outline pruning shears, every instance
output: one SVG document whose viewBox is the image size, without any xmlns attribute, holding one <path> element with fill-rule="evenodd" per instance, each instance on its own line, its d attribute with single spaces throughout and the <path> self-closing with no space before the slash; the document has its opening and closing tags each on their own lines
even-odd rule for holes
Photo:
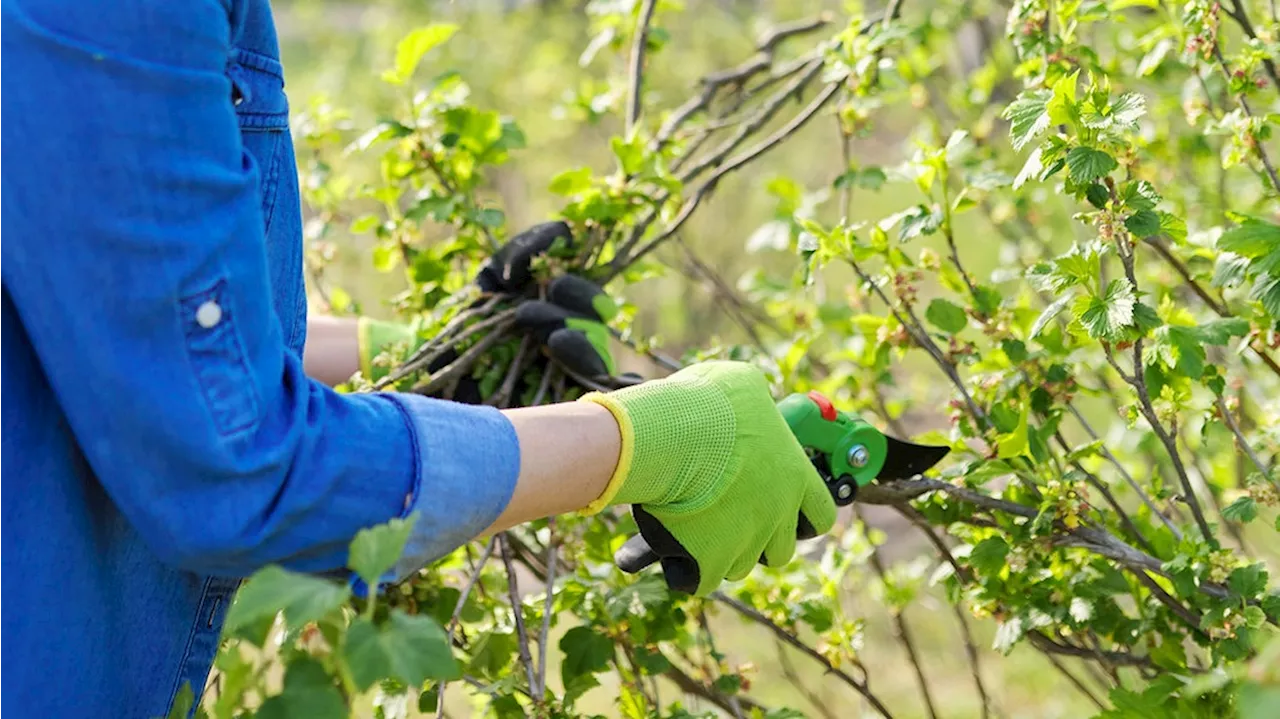
<svg viewBox="0 0 1280 719">
<path fill-rule="evenodd" d="M 794 393 L 777 403 L 777 407 L 824 482 L 837 506 L 847 506 L 855 500 L 859 490 L 874 481 L 890 481 L 912 478 L 932 468 L 950 452 L 948 447 L 915 444 L 886 435 L 862 418 L 837 410 L 828 398 L 815 390 L 806 394 Z M 615 552 L 615 562 L 624 572 L 635 573 L 660 560 L 642 535 L 637 533 Z M 798 534 L 800 539 L 811 539 L 815 532 L 802 521 Z"/>
</svg>

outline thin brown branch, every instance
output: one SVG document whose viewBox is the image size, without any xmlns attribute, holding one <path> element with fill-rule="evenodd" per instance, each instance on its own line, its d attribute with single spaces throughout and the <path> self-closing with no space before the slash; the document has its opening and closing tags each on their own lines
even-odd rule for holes
<svg viewBox="0 0 1280 719">
<path fill-rule="evenodd" d="M 865 681 L 859 681 L 843 670 L 835 666 L 820 653 L 755 609 L 721 592 L 712 592 L 712 598 L 732 608 L 743 616 L 767 628 L 778 638 L 796 648 L 826 668 L 827 672 L 834 675 L 860 695 L 882 715 L 888 719 L 892 719 L 892 716 L 881 700 L 870 691 Z"/>
<path fill-rule="evenodd" d="M 667 657 L 670 666 L 662 675 L 672 681 L 682 692 L 708 701 L 727 713 L 733 715 L 735 711 L 734 704 L 730 699 L 736 699 L 739 704 L 738 713 L 744 707 L 754 712 L 766 713 L 768 709 L 763 705 L 745 696 L 729 697 L 714 688 L 699 681 L 690 675 Z"/>
<path fill-rule="evenodd" d="M 451 647 L 461 613 L 473 589 L 477 583 L 487 562 L 495 549 L 496 537 L 489 540 L 481 557 L 473 569 L 469 578 L 462 590 L 456 603 L 447 628 L 447 642 Z M 447 681 L 439 684 L 437 695 L 437 718 L 444 717 L 444 698 Z"/>
<path fill-rule="evenodd" d="M 533 348 L 533 339 L 532 335 L 526 335 L 519 346 L 516 356 L 512 361 L 502 384 L 497 392 L 485 403 L 502 409 L 509 407 L 516 384 L 526 367 L 531 352 Z"/>
<path fill-rule="evenodd" d="M 524 622 L 522 607 L 522 603 L 519 596 L 516 573 L 512 560 L 507 534 L 503 532 L 500 539 L 501 553 L 508 580 L 508 590 L 518 642 L 519 659 L 526 672 L 528 684 L 532 698 L 537 702 L 541 702 L 543 697 L 542 688 L 535 680 L 535 671 L 529 648 L 529 641 Z"/>
<path fill-rule="evenodd" d="M 839 83 L 827 86 L 812 102 L 780 129 L 754 146 L 726 162 L 701 184 L 690 199 L 686 201 L 675 218 L 659 235 L 629 255 L 621 254 L 611 267 L 610 277 L 615 276 L 623 267 L 640 259 L 675 234 L 707 195 L 711 193 L 723 177 L 774 148 L 801 128 L 841 90 Z"/>
<path fill-rule="evenodd" d="M 539 634 L 538 689 L 540 695 L 545 696 L 546 686 L 548 640 L 550 631 L 554 599 L 554 586 L 556 577 L 557 561 L 556 553 L 557 549 L 555 530 L 555 518 L 551 517 L 548 521 L 548 527 L 549 535 L 547 545 L 546 571 L 545 580 L 546 592 L 541 630 Z"/>
<path fill-rule="evenodd" d="M 372 386 L 376 391 L 395 383 L 412 373 L 430 364 L 446 350 L 474 334 L 490 327 L 492 323 L 484 324 L 498 315 L 490 315 L 491 311 L 503 300 L 504 296 L 494 296 L 485 301 L 460 312 L 438 331 L 436 336 L 417 349 L 397 367 Z M 479 320 L 476 324 L 466 328 L 461 334 L 457 334 L 468 321 Z M 510 317 L 515 314 L 512 309 Z"/>
<path fill-rule="evenodd" d="M 1280 490 L 1280 481 L 1273 477 L 1271 471 L 1263 463 L 1247 440 L 1226 403 L 1224 395 L 1218 395 L 1216 400 L 1219 413 L 1234 436 L 1238 447 L 1243 450 L 1258 470 L 1264 480 L 1270 483 Z"/>
<path fill-rule="evenodd" d="M 1269 156 L 1261 142 L 1257 142 L 1255 137 L 1255 142 L 1253 148 L 1255 154 L 1262 163 L 1276 193 L 1280 195 L 1280 178 Z M 1214 44 L 1213 51 L 1218 65 L 1226 79 L 1230 82 L 1231 72 L 1222 53 L 1219 44 Z M 1241 93 L 1235 97 L 1245 115 L 1251 118 L 1256 117 L 1245 95 Z M 1273 64 L 1270 69 L 1274 71 Z M 1232 0 L 1238 3 L 1240 0 Z"/>
<path fill-rule="evenodd" d="M 643 87 L 644 57 L 648 39 L 649 29 L 657 3 L 656 0 L 644 0 L 640 13 L 639 20 L 630 54 L 630 81 L 625 120 L 625 130 L 628 137 L 633 133 L 641 111 L 641 99 Z"/>
<path fill-rule="evenodd" d="M 502 317 L 502 323 L 496 323 L 492 331 L 469 348 L 454 361 L 434 373 L 413 387 L 413 391 L 420 394 L 429 395 L 453 381 L 461 378 L 473 368 L 474 362 L 494 346 L 505 339 L 509 330 L 513 327 L 514 323 L 502 314 L 494 317 Z"/>
<path fill-rule="evenodd" d="M 895 637 L 903 647 L 916 676 L 918 691 L 929 716 L 933 719 L 937 719 L 937 713 L 921 661 L 903 612 L 889 609 L 890 614 L 893 620 Z M 880 554 L 880 548 L 873 545 L 870 554 L 870 562 L 881 582 L 888 582 L 887 572 Z M 865 522 L 860 509 L 855 506 L 855 511 L 859 519 Z"/>
<path fill-rule="evenodd" d="M 1062 662 L 1055 656 L 1048 652 L 1042 652 L 1055 668 L 1061 674 L 1079 691 L 1083 694 L 1100 709 L 1104 711 L 1108 709 L 1107 705 L 1094 694 L 1080 679 L 1070 672 Z"/>
<path fill-rule="evenodd" d="M 1054 640 L 1039 631 L 1033 631 L 1026 634 L 1032 644 L 1045 651 L 1054 654 L 1073 657 L 1097 659 L 1106 663 L 1118 666 L 1149 666 L 1151 661 L 1148 657 L 1142 657 L 1125 652 L 1107 651 L 1094 648 L 1083 647 Z"/>
</svg>

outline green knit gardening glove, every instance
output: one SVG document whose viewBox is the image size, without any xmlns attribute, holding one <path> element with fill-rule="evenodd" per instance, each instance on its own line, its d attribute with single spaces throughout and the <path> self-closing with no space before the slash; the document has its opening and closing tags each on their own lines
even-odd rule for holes
<svg viewBox="0 0 1280 719">
<path fill-rule="evenodd" d="M 376 382 L 388 374 L 391 369 L 384 364 L 380 364 L 373 362 L 377 357 L 389 348 L 405 343 L 409 346 L 410 353 L 419 344 L 416 335 L 410 325 L 380 320 L 362 315 L 357 321 L 357 329 L 359 365 L 362 375 L 371 382 Z"/>
<path fill-rule="evenodd" d="M 580 398 L 607 407 L 618 421 L 622 436 L 621 459 L 607 489 L 586 511 L 593 514 L 610 505 L 631 504 L 641 533 L 662 564 L 669 588 L 704 597 L 724 580 L 742 580 L 758 561 L 774 567 L 788 563 L 795 552 L 798 530 L 807 537 L 828 532 L 835 522 L 836 506 L 814 466 L 780 414 L 762 372 L 745 363 L 716 361 L 691 366 L 666 378 L 607 393 L 591 393 Z"/>
</svg>

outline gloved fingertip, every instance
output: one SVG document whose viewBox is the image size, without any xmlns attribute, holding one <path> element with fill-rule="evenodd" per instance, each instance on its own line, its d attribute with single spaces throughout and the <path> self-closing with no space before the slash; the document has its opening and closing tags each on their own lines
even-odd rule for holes
<svg viewBox="0 0 1280 719">
<path fill-rule="evenodd" d="M 553 358 L 575 373 L 590 378 L 609 374 L 608 367 L 596 349 L 583 332 L 567 328 L 552 331 L 545 342 L 548 351 Z"/>
<path fill-rule="evenodd" d="M 801 502 L 801 511 L 816 536 L 829 532 L 835 523 L 838 509 L 821 479 L 815 473 L 812 481 L 809 485 Z"/>
</svg>

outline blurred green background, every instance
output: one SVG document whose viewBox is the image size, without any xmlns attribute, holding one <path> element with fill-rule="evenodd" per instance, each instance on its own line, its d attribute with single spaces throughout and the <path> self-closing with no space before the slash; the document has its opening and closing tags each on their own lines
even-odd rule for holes
<svg viewBox="0 0 1280 719">
<path fill-rule="evenodd" d="M 474 103 L 513 116 L 524 131 L 528 146 L 494 174 L 492 191 L 513 229 L 549 218 L 560 200 L 546 189 L 551 176 L 575 166 L 611 167 L 608 139 L 620 129 L 608 119 L 596 127 L 579 122 L 592 103 L 621 103 L 623 89 L 606 85 L 602 64 L 580 62 L 594 35 L 584 2 L 369 0 L 365 2 L 298 0 L 275 3 L 288 91 L 296 125 L 331 106 L 348 111 L 350 128 L 367 128 L 403 99 L 377 76 L 391 63 L 396 41 L 414 26 L 436 22 L 458 23 L 458 35 L 423 61 L 426 76 L 447 68 L 458 69 L 473 90 Z M 773 154 L 728 179 L 686 227 L 684 236 L 700 258 L 731 283 L 757 270 L 785 280 L 801 269 L 792 248 L 747 250 L 768 236 L 759 230 L 774 218 L 780 178 L 789 178 L 804 188 L 823 188 L 844 169 L 835 122 L 817 120 Z M 670 43 L 646 72 L 651 104 L 670 109 L 688 97 L 702 74 L 739 63 L 751 54 L 757 35 L 771 25 L 828 10 L 847 14 L 846 3 L 808 0 L 689 0 L 670 32 Z M 811 663 L 787 651 L 799 675 L 815 694 L 807 696 L 787 674 L 771 635 L 721 614 L 721 648 L 731 663 L 753 662 L 757 670 L 752 689 L 763 702 L 800 709 L 811 716 L 859 717 L 864 709 L 854 692 L 817 674 Z M 715 306 L 711 287 L 672 272 L 627 288 L 626 300 L 638 306 L 637 329 L 663 338 L 671 354 L 720 341 L 743 341 L 743 335 Z M 1041 655 L 1022 645 L 1006 658 L 991 652 L 991 622 L 973 621 L 987 685 L 1003 717 L 1078 717 L 1092 715 L 1093 706 L 1061 678 Z M 942 717 L 978 717 L 981 713 L 959 631 L 946 600 L 925 591 L 907 613 Z M 893 621 L 868 592 L 847 597 L 850 616 L 865 616 L 868 624 L 862 658 L 871 673 L 871 688 L 903 717 L 926 716 L 909 662 L 894 635 Z M 366 314 L 387 316 L 385 299 L 404 287 L 398 270 L 383 274 L 371 268 L 369 241 L 344 234 L 334 238 L 338 257 L 325 278 L 348 293 Z M 893 164 L 910 156 L 914 117 L 881 117 L 877 131 L 856 141 L 853 153 L 860 164 Z M 890 533 L 887 558 L 899 561 L 904 576 L 925 584 L 930 567 L 922 560 L 923 538 L 873 512 L 867 517 Z M 855 219 L 878 219 L 920 201 L 912 184 L 899 182 L 850 209 Z M 967 237 L 993 237 L 979 213 L 968 213 L 956 228 Z M 613 696 L 606 685 L 590 693 L 582 708 L 610 715 Z M 971 269 L 985 276 L 1003 261 L 993 242 L 991 252 L 975 256 Z M 460 690 L 449 704 L 452 716 L 468 715 Z M 922 429 L 945 429 L 941 414 L 921 418 Z M 841 285 L 838 271 L 828 286 L 833 294 Z M 941 242 L 941 238 L 924 238 L 917 248 Z"/>
</svg>

